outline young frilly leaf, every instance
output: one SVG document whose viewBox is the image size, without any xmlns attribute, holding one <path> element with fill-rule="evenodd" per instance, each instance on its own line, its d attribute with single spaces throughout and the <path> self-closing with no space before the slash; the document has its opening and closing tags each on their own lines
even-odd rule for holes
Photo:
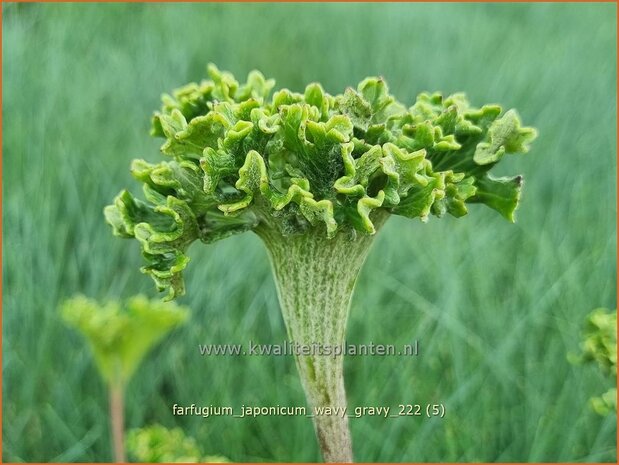
<svg viewBox="0 0 619 465">
<path fill-rule="evenodd" d="M 351 88 L 347 88 L 343 95 L 336 97 L 338 108 L 339 111 L 350 120 L 354 127 L 366 132 L 371 124 L 372 112 L 372 107 L 365 99 Z"/>
<path fill-rule="evenodd" d="M 188 317 L 189 313 L 187 309 L 174 304 L 148 300 L 143 296 L 135 296 L 124 302 L 114 301 L 102 304 L 82 296 L 77 296 L 64 302 L 61 308 L 61 314 L 66 323 L 78 330 L 86 339 L 91 349 L 101 376 L 110 385 L 126 385 L 146 354 L 170 331 L 184 322 Z"/>
<path fill-rule="evenodd" d="M 583 336 L 580 345 L 582 353 L 579 361 L 595 363 L 604 374 L 615 377 L 617 373 L 617 311 L 604 308 L 597 308 L 589 313 L 586 318 Z"/>
<path fill-rule="evenodd" d="M 523 181 L 522 176 L 493 178 L 489 173 L 476 180 L 475 184 L 477 189 L 470 201 L 483 203 L 497 211 L 510 222 L 515 222 L 515 211 L 518 205 L 520 198 Z"/>
<path fill-rule="evenodd" d="M 276 133 L 279 129 L 279 115 L 269 115 L 264 109 L 258 108 L 253 108 L 250 114 L 250 117 L 254 127 L 258 127 L 264 134 L 271 135 Z"/>
<path fill-rule="evenodd" d="M 334 181 L 340 177 L 342 168 L 341 145 L 349 141 L 352 134 L 352 125 L 340 115 L 335 115 L 326 122 L 319 122 L 320 115 L 316 107 L 305 104 L 295 104 L 280 107 L 281 123 L 281 128 L 280 132 L 283 144 L 283 149 L 287 151 L 288 158 L 300 175 L 294 177 L 303 177 L 309 181 L 312 191 L 316 197 L 324 197 L 332 193 Z"/>
<path fill-rule="evenodd" d="M 200 240 L 205 243 L 215 242 L 235 234 L 239 234 L 255 228 L 259 223 L 259 219 L 252 211 L 248 211 L 233 215 L 226 214 L 218 210 L 211 210 L 204 215 L 200 220 Z"/>
<path fill-rule="evenodd" d="M 162 162 L 158 164 L 151 164 L 143 160 L 136 159 L 132 162 L 131 172 L 134 177 L 152 189 L 150 196 L 153 190 L 161 195 L 150 199 L 151 203 L 164 203 L 163 197 L 172 195 L 182 200 L 186 200 L 192 207 L 193 212 L 197 214 L 212 208 L 217 202 L 203 191 L 203 172 L 194 162 L 182 161 Z"/>
<path fill-rule="evenodd" d="M 464 216 L 468 211 L 465 202 L 475 194 L 477 190 L 472 177 L 465 178 L 463 173 L 454 174 L 453 172 L 445 172 L 444 192 L 440 199 L 433 203 L 432 210 L 436 216 L 440 217 L 447 213 L 453 216 L 458 217 Z"/>
<path fill-rule="evenodd" d="M 126 444 L 131 457 L 138 462 L 147 463 L 174 463 L 178 462 L 191 463 L 197 463 L 201 461 L 202 454 L 195 439 L 190 437 L 186 437 L 181 428 L 168 429 L 160 425 L 155 425 L 145 428 L 135 429 L 128 432 Z"/>
<path fill-rule="evenodd" d="M 598 414 L 604 416 L 617 412 L 617 392 L 616 388 L 611 388 L 600 396 L 591 398 L 589 401 L 591 408 Z"/>
<path fill-rule="evenodd" d="M 150 206 L 136 199 L 127 191 L 123 191 L 115 200 L 114 205 L 105 208 L 106 220 L 113 226 L 115 234 L 125 237 L 134 237 L 141 243 L 143 255 L 148 263 L 142 268 L 142 272 L 151 275 L 160 291 L 168 289 L 167 301 L 183 294 L 184 288 L 181 273 L 190 259 L 184 253 L 191 243 L 199 237 L 199 227 L 193 212 L 186 201 L 180 200 L 172 196 L 167 196 L 165 204 Z"/>
<path fill-rule="evenodd" d="M 420 218 L 423 222 L 427 221 L 430 213 L 435 202 L 444 198 L 445 192 L 445 188 L 444 173 L 431 173 L 426 166 L 425 181 L 414 185 L 408 191 L 406 197 L 403 198 L 397 206 L 392 209 L 392 213 L 404 216 L 410 218 Z"/>
<path fill-rule="evenodd" d="M 172 156 L 178 159 L 198 159 L 202 153 L 205 147 L 217 141 L 218 136 L 223 135 L 224 127 L 219 121 L 223 120 L 222 116 L 215 113 L 210 113 L 204 117 L 197 117 L 188 124 L 181 112 L 178 110 L 174 110 L 170 115 L 163 114 L 157 117 L 167 141 L 161 147 L 162 153 Z"/>
<path fill-rule="evenodd" d="M 142 222 L 136 225 L 134 229 L 135 238 L 142 244 L 143 255 L 147 261 L 147 265 L 142 267 L 141 271 L 152 276 L 159 291 L 169 290 L 165 300 L 170 300 L 185 293 L 181 274 L 190 259 L 184 253 L 192 242 L 199 238 L 199 228 L 195 217 L 187 202 L 168 196 L 166 205 L 160 205 L 156 207 L 156 212 L 170 217 L 173 221 L 174 227 L 168 230 L 155 228 L 152 224 Z"/>
<path fill-rule="evenodd" d="M 250 99 L 255 99 L 263 103 L 267 98 L 275 84 L 275 80 L 271 79 L 265 79 L 264 75 L 258 71 L 255 70 L 250 72 L 247 79 L 247 83 L 241 86 L 235 96 L 235 101 L 242 101 Z"/>
<path fill-rule="evenodd" d="M 466 206 L 466 202 L 478 192 L 478 187 L 474 185 L 475 179 L 472 177 L 468 177 L 458 181 L 448 182 L 446 187 L 445 194 L 447 212 L 456 217 L 460 217 L 465 215 L 469 212 Z"/>
<path fill-rule="evenodd" d="M 127 435 L 127 448 L 132 458 L 141 463 L 226 463 L 230 461 L 224 456 L 204 456 L 194 438 L 186 436 L 180 428 L 168 429 L 160 425 L 154 425 L 149 427 L 131 430 Z"/>
<path fill-rule="evenodd" d="M 369 104 L 371 111 L 370 123 L 374 125 L 379 125 L 387 120 L 391 117 L 401 113 L 405 111 L 405 107 L 397 101 L 393 96 L 389 94 L 388 87 L 385 81 L 381 78 L 367 78 L 360 83 L 357 90 L 364 100 Z"/>
<path fill-rule="evenodd" d="M 230 128 L 231 124 L 230 120 L 225 117 L 224 114 L 213 111 L 204 116 L 198 116 L 193 119 L 181 130 L 175 134 L 175 138 L 179 143 L 191 146 L 196 148 L 196 153 L 200 156 L 206 147 L 211 147 L 216 148 L 218 140 L 225 136 L 226 130 Z"/>
<path fill-rule="evenodd" d="M 346 174 L 334 182 L 334 189 L 339 193 L 353 197 L 365 195 L 368 184 L 371 176 L 376 173 L 380 166 L 383 152 L 380 146 L 372 146 L 362 155 L 355 160 L 352 155 L 353 147 L 352 143 L 342 144 L 342 157 Z"/>
<path fill-rule="evenodd" d="M 234 95 L 239 86 L 239 84 L 231 73 L 220 70 L 212 63 L 207 66 L 207 72 L 213 83 L 214 87 L 212 93 L 215 99 L 221 101 L 232 101 Z"/>
<path fill-rule="evenodd" d="M 487 132 L 487 140 L 478 144 L 474 154 L 474 161 L 479 165 L 485 165 L 497 162 L 506 153 L 524 153 L 529 151 L 529 144 L 537 135 L 536 129 L 525 127 L 521 127 L 520 119 L 514 110 L 510 110 L 502 117 L 493 122 Z"/>
<path fill-rule="evenodd" d="M 233 203 L 220 205 L 218 208 L 225 213 L 233 213 L 241 209 L 247 208 L 253 199 L 255 194 L 260 192 L 267 194 L 269 190 L 269 184 L 266 167 L 263 158 L 255 151 L 250 151 L 247 155 L 244 165 L 239 169 L 239 178 L 235 186 L 240 191 L 245 192 L 245 196 L 240 200 Z"/>
<path fill-rule="evenodd" d="M 162 99 L 163 105 L 160 112 L 155 113 L 152 119 L 151 135 L 158 137 L 165 137 L 160 119 L 161 115 L 169 115 L 175 110 L 180 111 L 186 120 L 190 120 L 199 115 L 204 114 L 208 111 L 209 105 L 213 98 L 212 93 L 214 87 L 212 82 L 202 80 L 202 84 L 191 83 L 178 89 L 173 92 L 173 96 L 166 94 L 162 94 Z"/>
<path fill-rule="evenodd" d="M 226 177 L 235 173 L 238 169 L 236 165 L 236 159 L 233 153 L 222 149 L 216 150 L 207 146 L 204 152 L 204 156 L 200 161 L 200 166 L 204 172 L 203 189 L 206 194 L 210 195 L 214 195 L 222 178 Z"/>
<path fill-rule="evenodd" d="M 312 83 L 306 87 L 304 97 L 305 102 L 315 107 L 320 111 L 321 119 L 323 121 L 327 119 L 329 115 L 329 110 L 332 105 L 332 98 L 325 93 L 320 84 L 316 83 Z"/>
<path fill-rule="evenodd" d="M 235 125 L 229 129 L 225 136 L 221 145 L 226 149 L 230 150 L 234 148 L 238 144 L 242 142 L 245 138 L 251 131 L 253 127 L 253 123 L 249 121 L 237 121 Z"/>
<path fill-rule="evenodd" d="M 286 106 L 304 102 L 304 98 L 303 94 L 296 93 L 291 91 L 287 89 L 282 89 L 274 93 L 272 100 L 271 107 L 275 112 L 279 112 L 281 106 Z"/>
<path fill-rule="evenodd" d="M 362 231 L 371 234 L 376 234 L 376 229 L 370 218 L 370 212 L 382 206 L 385 196 L 384 192 L 380 190 L 375 198 L 365 196 L 357 201 L 357 210 L 360 220 L 359 224 Z"/>
<path fill-rule="evenodd" d="M 285 194 L 281 194 L 273 189 L 269 190 L 266 196 L 270 202 L 271 206 L 276 210 L 281 210 L 292 202 L 294 202 L 300 205 L 304 198 L 311 199 L 313 198 L 313 194 L 309 190 L 309 182 L 303 178 L 291 178 L 290 180 L 291 184 Z"/>
<path fill-rule="evenodd" d="M 315 201 L 314 199 L 307 197 L 302 197 L 300 204 L 300 210 L 305 218 L 309 221 L 312 226 L 317 226 L 323 222 L 326 228 L 327 237 L 332 238 L 335 234 L 337 230 L 337 223 L 334 218 L 333 205 L 331 201 L 327 200 Z"/>
<path fill-rule="evenodd" d="M 568 359 L 574 363 L 594 364 L 607 378 L 607 385 L 612 386 L 603 394 L 589 399 L 589 403 L 592 409 L 600 415 L 616 414 L 617 408 L 617 392 L 614 386 L 617 373 L 617 309 L 611 310 L 604 308 L 597 308 L 588 314 L 585 322 L 585 326 L 580 343 L 581 354 L 568 354 Z"/>
<path fill-rule="evenodd" d="M 140 223 L 150 224 L 163 230 L 168 230 L 174 227 L 171 218 L 157 213 L 154 206 L 145 203 L 133 197 L 128 191 L 124 190 L 114 199 L 114 204 L 106 207 L 104 211 L 107 222 L 113 227 L 114 234 L 121 237 L 134 237 L 134 227 Z"/>
<path fill-rule="evenodd" d="M 409 153 L 393 144 L 388 143 L 383 146 L 383 152 L 385 156 L 380 160 L 383 172 L 387 175 L 388 181 L 384 189 L 388 205 L 397 205 L 400 201 L 401 196 L 407 194 L 414 185 L 424 186 L 428 183 L 427 178 L 420 173 L 424 166 L 426 151 L 423 149 Z"/>
<path fill-rule="evenodd" d="M 345 173 L 345 175 L 335 181 L 334 188 L 338 193 L 353 196 L 361 196 L 365 194 L 365 186 L 359 183 L 357 177 L 356 162 L 352 155 L 354 146 L 352 142 L 341 145 L 341 151 Z"/>
</svg>

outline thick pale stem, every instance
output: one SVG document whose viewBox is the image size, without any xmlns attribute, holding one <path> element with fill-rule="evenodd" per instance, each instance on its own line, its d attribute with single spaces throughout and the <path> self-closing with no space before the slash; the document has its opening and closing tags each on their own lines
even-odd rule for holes
<svg viewBox="0 0 619 465">
<path fill-rule="evenodd" d="M 334 239 L 327 239 L 324 234 L 310 233 L 299 236 L 283 237 L 270 231 L 257 231 L 269 250 L 279 297 L 288 336 L 299 352 L 306 350 L 311 353 L 304 352 L 295 356 L 296 363 L 303 387 L 314 416 L 314 424 L 323 457 L 326 462 L 353 462 L 352 445 L 346 410 L 346 398 L 343 374 L 343 359 L 341 355 L 334 356 L 333 351 L 342 349 L 345 342 L 345 332 L 352 293 L 357 277 L 370 248 L 373 236 L 361 235 L 352 241 L 344 234 L 338 234 Z M 321 414 L 316 409 L 333 409 Z M 326 355 L 329 347 L 331 353 Z"/>
<path fill-rule="evenodd" d="M 119 383 L 119 384 L 110 385 L 109 392 L 110 421 L 112 437 L 112 444 L 114 456 L 114 461 L 117 463 L 122 463 L 126 462 L 124 443 L 124 386 Z"/>
</svg>

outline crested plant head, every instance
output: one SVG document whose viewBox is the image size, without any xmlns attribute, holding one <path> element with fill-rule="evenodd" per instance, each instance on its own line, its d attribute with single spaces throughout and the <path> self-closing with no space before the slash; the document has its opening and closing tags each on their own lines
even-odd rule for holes
<svg viewBox="0 0 619 465">
<path fill-rule="evenodd" d="M 232 75 L 211 65 L 207 68 L 210 79 L 188 84 L 163 97 L 163 106 L 152 119 L 152 135 L 165 139 L 160 149 L 165 159 L 157 163 L 134 159 L 130 172 L 143 187 L 144 201 L 124 189 L 104 212 L 116 235 L 139 240 L 146 263 L 142 270 L 152 276 L 159 290 L 168 290 L 168 300 L 184 292 L 182 273 L 188 262 L 187 249 L 196 239 L 207 244 L 248 230 L 265 230 L 285 238 L 293 235 L 318 234 L 328 238 L 343 234 L 353 240 L 359 235 L 374 235 L 377 230 L 376 219 L 379 212 L 427 221 L 430 216 L 466 216 L 472 203 L 486 204 L 511 222 L 520 199 L 522 176 L 494 177 L 489 171 L 507 155 L 527 152 L 536 132 L 534 128 L 523 127 L 515 110 L 503 111 L 499 105 L 472 106 L 461 93 L 444 97 L 439 93 L 423 93 L 409 106 L 392 97 L 383 78 L 371 77 L 337 95 L 330 95 L 317 83 L 309 84 L 301 94 L 285 89 L 272 92 L 274 81 L 253 70 L 242 85 Z"/>
</svg>

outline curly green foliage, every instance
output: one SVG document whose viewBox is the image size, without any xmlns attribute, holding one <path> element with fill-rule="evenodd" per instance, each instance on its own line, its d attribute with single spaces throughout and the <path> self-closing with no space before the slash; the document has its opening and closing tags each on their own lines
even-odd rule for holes
<svg viewBox="0 0 619 465">
<path fill-rule="evenodd" d="M 583 338 L 581 344 L 582 353 L 576 361 L 583 363 L 595 363 L 604 374 L 615 379 L 617 374 L 617 314 L 616 309 L 612 311 L 603 308 L 599 308 L 592 311 L 587 318 Z M 595 397 L 590 400 L 592 408 L 598 413 L 602 415 L 615 411 L 617 406 L 616 389 L 612 388 L 600 397 Z"/>
<path fill-rule="evenodd" d="M 194 438 L 187 437 L 180 428 L 168 429 L 160 425 L 155 425 L 150 427 L 132 430 L 127 435 L 127 448 L 135 460 L 142 463 L 229 463 L 228 459 L 222 456 L 203 456 Z"/>
<path fill-rule="evenodd" d="M 503 113 L 498 105 L 471 106 L 463 95 L 420 94 L 409 108 L 392 97 L 383 78 L 369 78 L 339 95 L 328 95 L 318 83 L 309 84 L 302 94 L 283 89 L 268 97 L 275 83 L 254 70 L 242 86 L 232 76 L 210 64 L 208 71 L 211 79 L 187 85 L 163 97 L 163 106 L 152 120 L 152 135 L 166 139 L 160 149 L 170 160 L 154 164 L 135 159 L 130 172 L 143 184 L 145 203 L 124 190 L 104 212 L 117 236 L 137 238 L 148 264 L 142 270 L 152 276 L 160 290 L 169 289 L 168 299 L 185 292 L 181 273 L 188 263 L 187 248 L 196 240 L 209 243 L 230 235 L 266 227 L 284 236 L 315 231 L 330 238 L 337 234 L 374 234 L 377 210 L 426 221 L 430 215 L 460 217 L 468 213 L 468 203 L 484 203 L 512 222 L 520 196 L 522 176 L 494 178 L 488 171 L 507 154 L 526 152 L 537 131 L 522 126 L 514 109 Z"/>
<path fill-rule="evenodd" d="M 108 384 L 113 385 L 118 384 L 123 385 L 127 383 L 147 353 L 170 331 L 184 322 L 188 316 L 188 310 L 172 303 L 163 303 L 157 300 L 149 301 L 146 297 L 139 295 L 129 299 L 124 303 L 113 301 L 102 305 L 95 301 L 82 296 L 76 296 L 64 302 L 61 309 L 63 319 L 70 325 L 77 329 L 86 339 L 93 353 L 96 363 L 101 375 Z"/>
<path fill-rule="evenodd" d="M 583 339 L 581 343 L 582 353 L 582 361 L 587 362 L 595 362 L 599 367 L 603 373 L 614 376 L 617 374 L 617 314 L 616 310 L 612 311 L 604 308 L 599 308 L 592 311 L 588 316 L 586 322 Z"/>
<path fill-rule="evenodd" d="M 600 396 L 591 398 L 590 401 L 591 408 L 599 415 L 605 416 L 617 411 L 617 388 L 611 388 Z"/>
</svg>

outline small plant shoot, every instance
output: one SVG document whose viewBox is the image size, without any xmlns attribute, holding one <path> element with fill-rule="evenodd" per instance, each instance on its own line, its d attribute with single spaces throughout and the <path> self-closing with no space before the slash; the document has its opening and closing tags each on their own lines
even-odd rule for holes
<svg viewBox="0 0 619 465">
<path fill-rule="evenodd" d="M 226 457 L 215 455 L 204 455 L 194 438 L 186 436 L 180 428 L 169 429 L 157 424 L 149 427 L 131 430 L 127 435 L 127 448 L 134 461 L 141 463 L 228 463 L 229 461 Z"/>
<path fill-rule="evenodd" d="M 526 152 L 537 131 L 522 125 L 515 110 L 503 111 L 499 105 L 472 106 L 463 94 L 421 93 L 410 106 L 395 100 L 382 78 L 369 78 L 337 95 L 329 95 L 317 82 L 307 86 L 302 94 L 285 89 L 272 92 L 274 81 L 253 70 L 242 85 L 229 73 L 208 66 L 209 80 L 187 85 L 163 97 L 163 106 L 152 119 L 152 135 L 164 139 L 161 151 L 166 160 L 155 164 L 135 159 L 130 171 L 143 188 L 144 201 L 124 189 L 104 213 L 116 236 L 138 239 L 145 261 L 142 271 L 150 275 L 169 301 L 185 292 L 182 274 L 189 264 L 188 247 L 196 241 L 208 244 L 232 235 L 252 231 L 260 237 L 269 253 L 289 339 L 300 344 L 342 345 L 355 282 L 377 232 L 393 214 L 427 222 L 430 217 L 465 216 L 473 204 L 485 204 L 510 221 L 514 221 L 523 183 L 522 176 L 495 177 L 491 169 L 507 155 Z M 342 357 L 298 355 L 295 362 L 311 407 L 346 407 Z M 352 462 L 352 444 L 346 415 L 314 417 L 314 426 L 325 462 Z"/>
<path fill-rule="evenodd" d="M 595 364 L 599 369 L 611 382 L 617 378 L 617 310 L 609 310 L 605 308 L 597 308 L 587 316 L 580 346 L 582 351 L 580 355 L 571 357 L 574 362 L 586 364 Z M 601 395 L 590 399 L 591 408 L 600 415 L 608 415 L 617 411 L 617 390 L 614 386 Z"/>
<path fill-rule="evenodd" d="M 124 446 L 124 395 L 127 384 L 146 355 L 159 341 L 173 329 L 183 323 L 188 318 L 188 310 L 172 303 L 163 303 L 159 301 L 149 301 L 145 296 L 135 296 L 122 303 L 115 301 L 102 304 L 80 295 L 65 301 L 61 310 L 63 319 L 71 326 L 77 329 L 85 338 L 92 351 L 99 372 L 109 388 L 110 420 L 115 462 L 126 462 Z"/>
</svg>

